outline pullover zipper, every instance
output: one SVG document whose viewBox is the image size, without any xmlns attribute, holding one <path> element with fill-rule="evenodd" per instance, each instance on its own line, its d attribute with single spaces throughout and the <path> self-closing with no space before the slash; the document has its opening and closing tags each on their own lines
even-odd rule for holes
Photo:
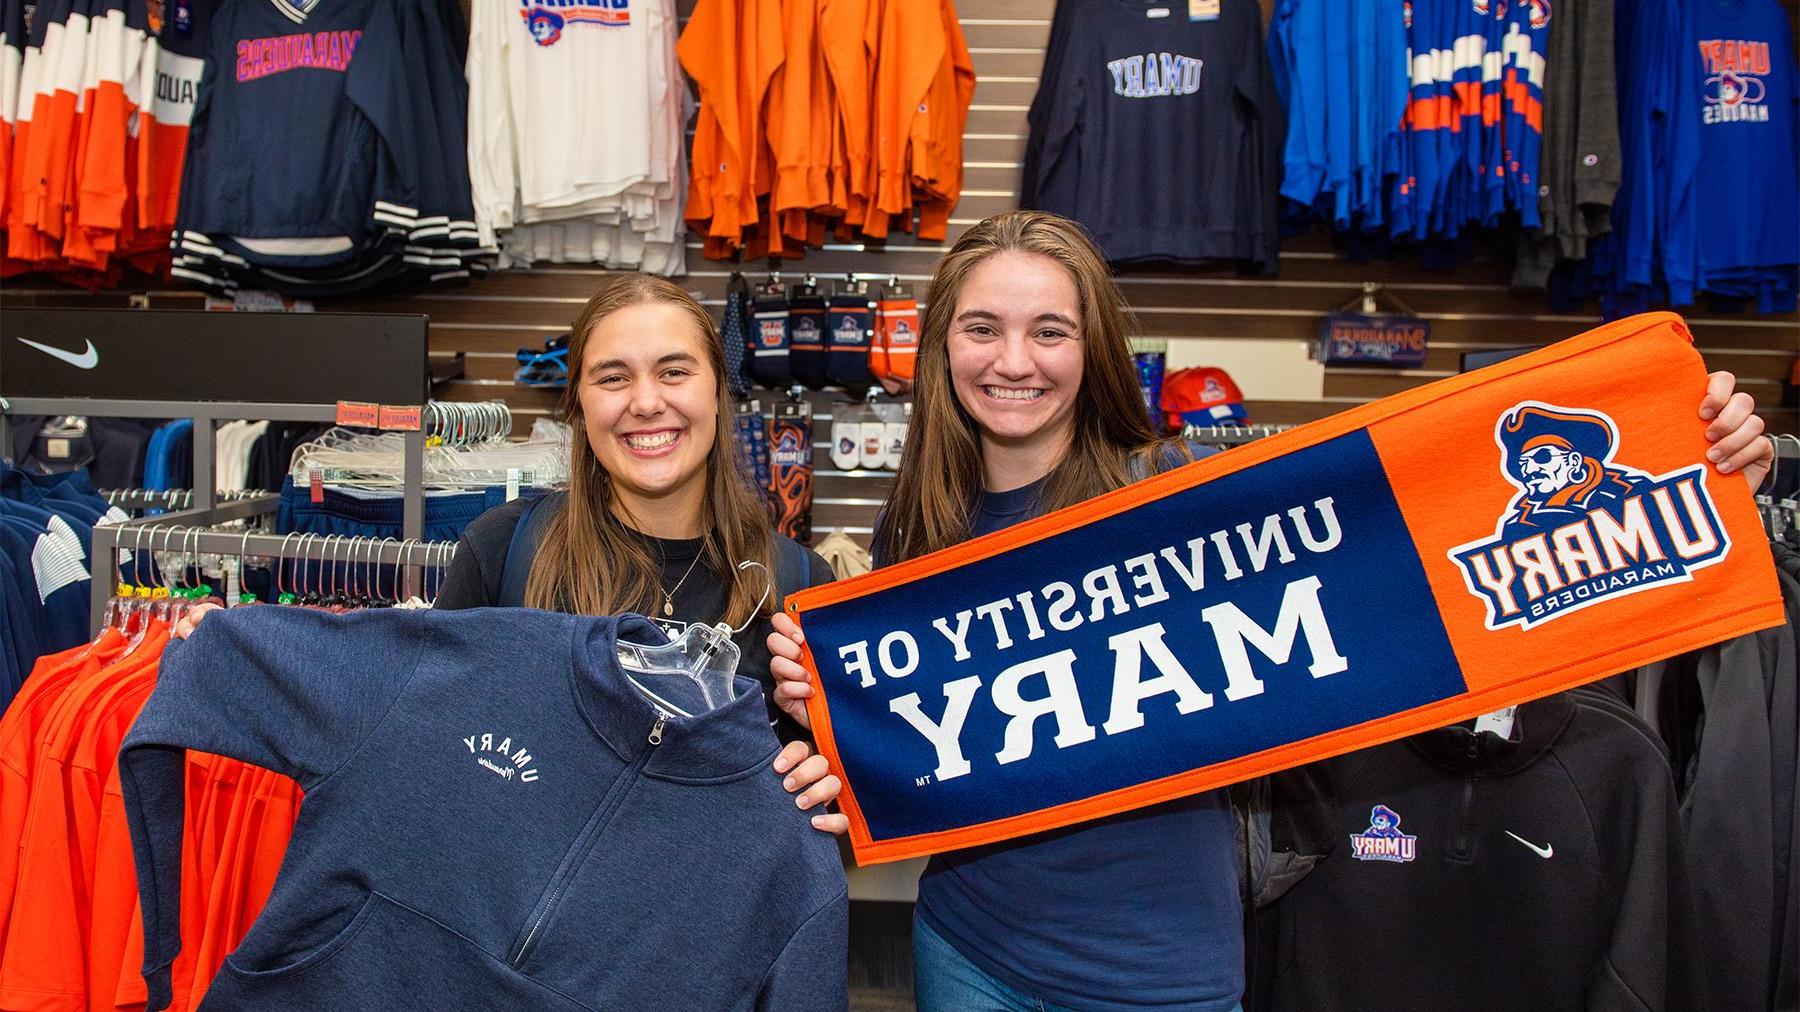
<svg viewBox="0 0 1800 1012">
<path fill-rule="evenodd" d="M 1476 780 L 1473 769 L 1464 773 L 1464 787 L 1461 809 L 1451 843 L 1452 857 L 1459 859 L 1467 859 L 1471 853 L 1473 840 L 1472 823 Z M 1478 758 L 1480 753 L 1479 735 L 1470 735 L 1467 746 L 1467 757 L 1472 761 Z"/>
<path fill-rule="evenodd" d="M 508 963 L 515 969 L 520 969 L 533 950 L 533 944 L 546 922 L 556 910 L 562 894 L 625 796 L 634 784 L 638 775 L 663 739 L 663 731 L 670 715 L 658 710 L 657 719 L 646 739 L 652 747 L 631 763 L 599 810 L 593 815 L 568 854 L 537 910 L 530 929 Z"/>
</svg>

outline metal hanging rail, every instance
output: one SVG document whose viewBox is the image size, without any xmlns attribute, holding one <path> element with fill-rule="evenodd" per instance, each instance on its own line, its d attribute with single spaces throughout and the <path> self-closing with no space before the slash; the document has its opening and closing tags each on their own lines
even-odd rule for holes
<svg viewBox="0 0 1800 1012">
<path fill-rule="evenodd" d="M 406 575 L 405 594 L 416 594 L 422 586 L 424 568 L 446 569 L 458 548 L 455 542 L 431 542 L 410 538 L 400 539 L 302 533 L 272 534 L 218 530 L 217 526 L 235 520 L 249 520 L 273 512 L 280 497 L 268 494 L 243 498 L 208 509 L 193 509 L 114 524 L 101 524 L 94 527 L 91 554 L 91 630 L 97 633 L 113 591 L 119 551 L 174 550 L 190 553 L 309 562 L 399 566 Z"/>
</svg>

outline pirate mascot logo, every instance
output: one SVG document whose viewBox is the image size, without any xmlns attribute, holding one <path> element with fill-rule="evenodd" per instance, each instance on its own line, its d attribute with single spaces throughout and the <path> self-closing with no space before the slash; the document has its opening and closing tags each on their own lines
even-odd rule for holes
<svg viewBox="0 0 1800 1012">
<path fill-rule="evenodd" d="M 1515 625 L 1525 628 L 1616 597 L 1691 578 L 1690 572 L 1722 560 L 1731 547 L 1706 486 L 1706 467 L 1697 465 L 1658 476 L 1613 461 L 1619 441 L 1617 424 L 1604 413 L 1525 401 L 1502 415 L 1494 430 L 1504 475 L 1517 491 L 1499 521 L 1495 535 L 1452 549 L 1450 559 L 1459 566 L 1469 591 L 1486 602 L 1490 630 Z"/>
</svg>

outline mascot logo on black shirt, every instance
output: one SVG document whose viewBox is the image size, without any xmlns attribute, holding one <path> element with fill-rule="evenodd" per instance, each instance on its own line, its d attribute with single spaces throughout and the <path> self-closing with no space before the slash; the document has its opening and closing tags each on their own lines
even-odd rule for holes
<svg viewBox="0 0 1800 1012">
<path fill-rule="evenodd" d="M 1388 806 L 1378 804 L 1371 810 L 1369 827 L 1364 832 L 1351 835 L 1352 857 L 1360 861 L 1383 861 L 1397 863 L 1412 862 L 1416 857 L 1416 836 L 1403 833 L 1399 830 L 1400 816 Z"/>
<path fill-rule="evenodd" d="M 1486 602 L 1488 629 L 1517 625 L 1524 629 L 1582 608 L 1663 584 L 1690 580 L 1692 571 L 1722 560 L 1731 547 L 1707 488 L 1704 464 L 1656 476 L 1612 461 L 1620 438 L 1614 420 L 1599 412 L 1524 401 L 1503 414 L 1494 430 L 1504 476 L 1518 490 L 1500 518 L 1495 535 L 1450 550 L 1470 592 Z"/>
</svg>

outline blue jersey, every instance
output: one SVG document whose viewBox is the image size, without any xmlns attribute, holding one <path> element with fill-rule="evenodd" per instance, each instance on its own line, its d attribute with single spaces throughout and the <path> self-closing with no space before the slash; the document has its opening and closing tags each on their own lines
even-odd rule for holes
<svg viewBox="0 0 1800 1012">
<path fill-rule="evenodd" d="M 1502 148 L 1500 161 L 1491 167 L 1501 177 L 1504 206 L 1519 210 L 1523 227 L 1534 229 L 1541 227 L 1538 203 L 1538 171 L 1543 131 L 1543 94 L 1549 26 L 1552 13 L 1550 0 L 1515 0 L 1505 14 L 1502 44 L 1501 115 Z"/>
<path fill-rule="evenodd" d="M 1503 214 L 1517 211 L 1525 228 L 1539 227 L 1538 163 L 1542 147 L 1542 97 L 1551 3 L 1547 0 L 1406 0 L 1402 3 L 1409 90 L 1404 99 L 1404 127 L 1392 151 L 1381 158 L 1396 181 L 1390 188 L 1390 220 L 1394 236 L 1421 239 L 1433 236 L 1455 238 L 1469 225 L 1495 226 Z M 1358 45 L 1358 52 L 1380 53 L 1381 33 L 1374 32 L 1374 45 Z"/>
<path fill-rule="evenodd" d="M 1758 298 L 1764 310 L 1793 309 L 1795 271 L 1800 258 L 1800 115 L 1796 114 L 1795 58 L 1788 14 L 1776 0 L 1696 0 L 1692 5 L 1693 46 L 1680 66 L 1697 100 L 1675 112 L 1698 132 L 1698 175 L 1691 188 L 1695 228 L 1693 240 L 1701 288 L 1723 295 Z"/>
<path fill-rule="evenodd" d="M 1774 0 L 1646 0 L 1619 5 L 1618 62 L 1623 177 L 1613 212 L 1614 235 L 1599 250 L 1609 314 L 1629 311 L 1657 298 L 1678 306 L 1694 303 L 1698 291 L 1755 300 L 1760 311 L 1792 311 L 1800 274 L 1799 179 L 1794 49 L 1786 14 Z"/>
<path fill-rule="evenodd" d="M 1283 197 L 1316 210 L 1339 228 L 1374 230 L 1387 224 L 1390 191 L 1400 170 L 1399 137 L 1406 108 L 1409 71 L 1402 0 L 1281 0 L 1271 20 L 1267 50 L 1277 86 L 1288 111 L 1288 130 L 1284 155 Z"/>
</svg>

